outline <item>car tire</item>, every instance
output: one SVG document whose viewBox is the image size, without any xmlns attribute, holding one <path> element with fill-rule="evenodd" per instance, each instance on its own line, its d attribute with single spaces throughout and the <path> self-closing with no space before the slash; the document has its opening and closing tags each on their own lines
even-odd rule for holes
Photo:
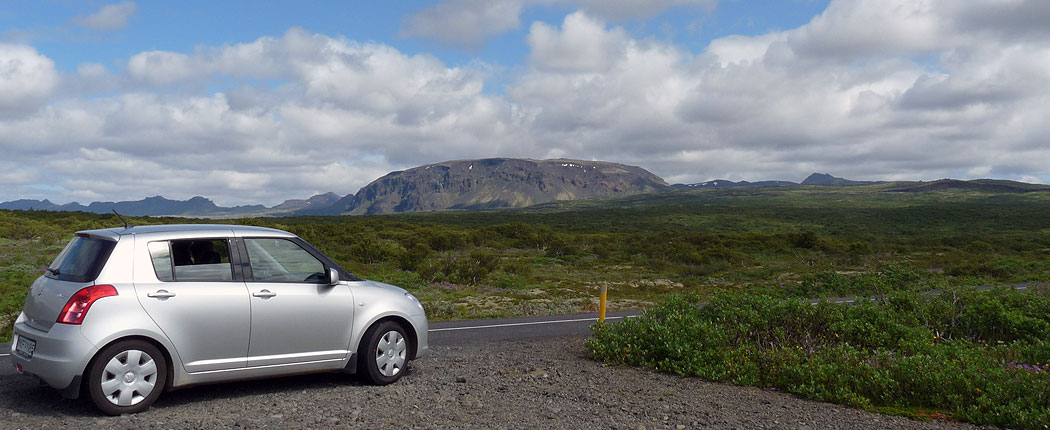
<svg viewBox="0 0 1050 430">
<path fill-rule="evenodd" d="M 90 397 L 96 406 L 103 412 L 110 415 L 130 414 L 140 412 L 148 408 L 163 392 L 167 379 L 168 363 L 160 350 L 150 343 L 142 340 L 124 340 L 108 346 L 96 355 L 87 372 L 86 388 Z"/>
<path fill-rule="evenodd" d="M 374 325 L 368 329 L 362 339 L 358 352 L 358 374 L 363 382 L 374 385 L 386 385 L 397 381 L 404 373 L 407 367 L 409 355 L 412 346 L 404 328 L 397 323 L 390 320 Z"/>
</svg>

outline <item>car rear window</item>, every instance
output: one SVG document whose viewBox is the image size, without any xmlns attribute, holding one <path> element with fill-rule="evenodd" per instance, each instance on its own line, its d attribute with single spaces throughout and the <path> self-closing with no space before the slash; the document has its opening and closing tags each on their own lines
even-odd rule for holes
<svg viewBox="0 0 1050 430">
<path fill-rule="evenodd" d="M 116 243 L 115 241 L 108 240 L 85 235 L 78 235 L 72 239 L 49 267 L 45 274 L 49 278 L 63 281 L 76 282 L 90 282 L 96 279 L 107 261 Z"/>
</svg>

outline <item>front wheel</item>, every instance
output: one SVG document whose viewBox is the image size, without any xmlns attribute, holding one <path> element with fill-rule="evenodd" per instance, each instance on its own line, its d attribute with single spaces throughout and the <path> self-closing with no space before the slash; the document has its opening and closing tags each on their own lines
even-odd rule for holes
<svg viewBox="0 0 1050 430">
<path fill-rule="evenodd" d="M 394 321 L 386 321 L 369 328 L 363 337 L 359 348 L 358 373 L 365 382 L 375 385 L 385 385 L 397 381 L 403 374 L 408 361 L 409 341 L 402 326 Z"/>
<path fill-rule="evenodd" d="M 150 343 L 139 340 L 125 340 L 108 346 L 101 351 L 88 369 L 87 390 L 94 404 L 106 414 L 113 415 L 136 413 L 145 410 L 159 397 L 165 386 L 168 366 L 161 351 Z"/>
</svg>

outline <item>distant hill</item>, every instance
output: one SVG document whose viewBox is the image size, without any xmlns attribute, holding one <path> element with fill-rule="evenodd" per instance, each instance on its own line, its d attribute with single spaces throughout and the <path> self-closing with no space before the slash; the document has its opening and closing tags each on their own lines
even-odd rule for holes
<svg viewBox="0 0 1050 430">
<path fill-rule="evenodd" d="M 813 173 L 802 182 L 801 185 L 839 186 L 869 185 L 886 183 L 883 181 L 857 181 L 835 177 L 829 174 Z"/>
<path fill-rule="evenodd" d="M 913 193 L 939 191 L 961 190 L 999 193 L 1021 193 L 1045 191 L 1050 191 L 1050 186 L 1005 180 L 983 179 L 965 181 L 952 179 L 941 179 L 936 181 L 926 182 L 903 182 L 897 187 L 885 191 L 892 192 L 909 192 Z"/>
<path fill-rule="evenodd" d="M 0 209 L 15 210 L 58 210 L 59 205 L 53 203 L 46 199 L 42 200 L 22 199 L 0 203 Z M 80 204 L 73 202 L 78 205 Z"/>
<path fill-rule="evenodd" d="M 62 205 L 57 205 L 47 200 L 30 200 L 26 199 L 0 203 L 0 209 L 21 210 L 79 211 L 97 213 L 110 213 L 114 210 L 123 215 L 134 216 L 200 216 L 248 213 L 258 212 L 267 209 L 262 205 L 239 206 L 230 208 L 217 206 L 209 199 L 197 196 L 185 201 L 167 199 L 160 196 L 155 196 L 136 201 L 106 202 L 93 202 L 86 206 L 76 202 Z"/>
<path fill-rule="evenodd" d="M 790 186 L 800 185 L 798 183 L 787 181 L 758 181 L 756 182 L 742 181 L 737 182 L 719 179 L 705 182 L 690 184 L 673 184 L 671 188 L 678 189 L 696 189 L 719 188 L 748 187 L 767 187 Z"/>
<path fill-rule="evenodd" d="M 540 160 L 508 158 L 492 158 L 488 159 L 447 161 L 389 173 L 364 187 L 355 195 L 345 196 L 329 208 L 300 212 L 306 214 L 379 214 L 458 209 L 483 209 L 521 207 L 553 201 L 587 199 L 636 194 L 671 189 L 661 178 L 639 167 L 608 162 L 561 159 Z"/>
<path fill-rule="evenodd" d="M 49 200 L 23 199 L 0 203 L 0 209 L 15 210 L 78 211 L 109 214 L 113 210 L 127 216 L 173 216 L 219 218 L 303 215 L 350 215 L 398 213 L 455 209 L 468 210 L 499 208 L 514 208 L 559 201 L 596 199 L 662 191 L 731 188 L 783 187 L 802 185 L 845 186 L 888 184 L 881 192 L 928 192 L 960 190 L 994 193 L 1050 192 L 1050 186 L 995 179 L 918 181 L 906 182 L 858 181 L 835 177 L 826 173 L 813 173 L 800 184 L 788 181 L 742 181 L 714 180 L 697 183 L 667 185 L 663 179 L 640 167 L 608 162 L 565 159 L 538 160 L 511 158 L 446 161 L 388 173 L 362 188 L 357 193 L 343 196 L 330 192 L 315 195 L 307 199 L 290 199 L 272 207 L 257 205 L 222 207 L 207 198 L 198 196 L 185 200 L 172 200 L 159 196 L 134 201 L 55 204 Z"/>
<path fill-rule="evenodd" d="M 283 210 L 285 209 L 292 210 L 296 210 L 312 208 L 322 208 L 330 206 L 341 198 L 339 195 L 332 192 L 315 195 L 307 199 L 295 199 L 287 200 L 280 204 L 273 207 L 273 209 Z"/>
<path fill-rule="evenodd" d="M 291 199 L 270 208 L 260 205 L 230 207 L 221 207 L 205 197 L 194 197 L 186 201 L 172 200 L 157 196 L 137 201 L 95 202 L 85 206 L 75 202 L 59 206 L 47 200 L 22 200 L 0 203 L 0 209 L 23 210 L 82 211 L 107 214 L 115 209 L 122 215 L 137 216 L 192 216 L 222 218 L 248 216 L 378 214 L 455 209 L 479 209 L 521 207 L 545 202 L 620 196 L 671 189 L 663 179 L 639 167 L 607 162 L 563 159 L 541 160 L 506 158 L 447 161 L 389 173 L 364 187 L 357 193 L 341 197 L 334 193 L 319 194 L 306 199 Z"/>
<path fill-rule="evenodd" d="M 741 181 L 737 182 L 720 179 L 697 183 L 689 184 L 674 184 L 671 188 L 678 189 L 698 189 L 721 188 L 748 187 L 773 187 L 807 185 L 834 186 L 849 186 L 879 184 L 886 183 L 881 181 L 858 181 L 841 178 L 836 177 L 826 173 L 813 173 L 800 183 L 788 181 L 771 180 L 751 182 L 747 181 Z"/>
</svg>

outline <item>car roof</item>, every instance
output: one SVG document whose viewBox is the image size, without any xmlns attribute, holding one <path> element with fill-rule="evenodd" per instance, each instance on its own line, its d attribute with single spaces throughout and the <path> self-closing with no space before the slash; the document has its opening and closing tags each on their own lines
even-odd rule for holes
<svg viewBox="0 0 1050 430">
<path fill-rule="evenodd" d="M 260 235 L 290 237 L 295 236 L 285 231 L 270 228 L 253 226 L 218 224 L 167 224 L 161 225 L 134 226 L 129 228 L 118 227 L 114 228 L 78 231 L 77 234 L 107 237 L 115 240 L 120 236 L 127 235 L 153 233 L 197 233 L 206 234 L 217 231 L 232 231 L 239 235 Z"/>
</svg>

